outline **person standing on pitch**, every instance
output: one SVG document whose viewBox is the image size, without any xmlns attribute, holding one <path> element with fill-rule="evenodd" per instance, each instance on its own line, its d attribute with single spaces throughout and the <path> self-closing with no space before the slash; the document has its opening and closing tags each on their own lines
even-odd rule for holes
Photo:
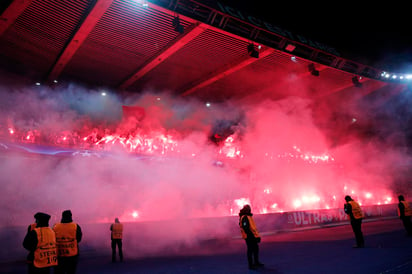
<svg viewBox="0 0 412 274">
<path fill-rule="evenodd" d="M 402 221 L 408 235 L 411 236 L 412 236 L 412 224 L 411 222 L 412 210 L 409 205 L 409 204 L 405 199 L 403 195 L 399 195 L 398 198 L 399 202 L 398 207 L 398 215 Z"/>
<path fill-rule="evenodd" d="M 349 215 L 352 228 L 355 235 L 356 242 L 355 246 L 352 247 L 356 248 L 363 248 L 364 246 L 364 239 L 363 234 L 361 229 L 362 221 L 364 217 L 363 211 L 361 210 L 360 205 L 349 196 L 347 195 L 345 198 L 346 204 L 344 204 L 344 209 L 345 213 Z"/>
<path fill-rule="evenodd" d="M 250 205 L 246 205 L 239 211 L 239 224 L 242 237 L 245 241 L 247 246 L 247 256 L 249 269 L 256 269 L 264 265 L 259 260 L 259 248 L 258 244 L 260 243 L 261 239 L 254 220 L 252 216 L 251 209 Z"/>
<path fill-rule="evenodd" d="M 23 241 L 23 247 L 30 252 L 27 257 L 27 261 L 29 262 L 28 271 L 29 274 L 48 274 L 51 272 L 51 268 L 57 265 L 57 255 L 56 240 L 54 231 L 49 227 L 49 220 L 51 216 L 45 213 L 39 212 L 34 215 L 34 217 L 36 220 L 36 227 L 28 231 Z"/>
<path fill-rule="evenodd" d="M 72 274 L 76 273 L 77 266 L 79 253 L 79 249 L 78 245 L 82 238 L 82 231 L 79 225 L 72 220 L 72 214 L 70 210 L 64 210 L 62 214 L 61 222 L 54 225 L 53 230 L 55 231 L 58 254 L 58 264 L 55 268 L 55 274 Z"/>
<path fill-rule="evenodd" d="M 112 224 L 110 228 L 111 232 L 111 238 L 112 258 L 112 262 L 116 262 L 116 246 L 118 247 L 120 263 L 121 262 L 123 261 L 122 242 L 123 232 L 123 224 L 121 224 L 118 218 L 115 218 L 115 223 Z"/>
</svg>

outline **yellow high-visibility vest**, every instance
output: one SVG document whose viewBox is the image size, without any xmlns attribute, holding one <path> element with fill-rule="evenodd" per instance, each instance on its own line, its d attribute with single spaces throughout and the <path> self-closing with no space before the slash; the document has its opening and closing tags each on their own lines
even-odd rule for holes
<svg viewBox="0 0 412 274">
<path fill-rule="evenodd" d="M 357 202 L 353 201 L 349 201 L 349 203 L 352 207 L 352 212 L 355 219 L 359 219 L 364 218 L 364 215 L 362 210 L 361 209 L 361 208 Z"/>
<path fill-rule="evenodd" d="M 74 256 L 78 254 L 78 244 L 76 236 L 77 224 L 72 222 L 70 223 L 58 223 L 54 225 L 53 229 L 56 234 L 56 243 L 59 257 L 70 257 Z"/>
<path fill-rule="evenodd" d="M 401 202 L 404 206 L 404 212 L 405 216 L 412 216 L 412 210 L 409 206 L 409 203 L 405 201 L 401 201 Z M 398 216 L 400 216 L 400 211 L 398 206 Z"/>
<path fill-rule="evenodd" d="M 251 231 L 255 237 L 256 238 L 260 237 L 256 225 L 252 216 L 244 215 L 242 216 L 241 216 L 239 224 L 241 233 L 243 239 L 245 239 L 247 238 L 247 234 L 243 228 L 242 225 L 243 218 L 248 218 L 249 223 L 249 227 Z"/>
<path fill-rule="evenodd" d="M 38 242 L 36 249 L 34 252 L 34 258 L 33 265 L 38 268 L 42 268 L 54 266 L 58 264 L 57 259 L 57 253 L 55 233 L 50 227 L 41 227 L 33 229 L 36 231 Z"/>
</svg>

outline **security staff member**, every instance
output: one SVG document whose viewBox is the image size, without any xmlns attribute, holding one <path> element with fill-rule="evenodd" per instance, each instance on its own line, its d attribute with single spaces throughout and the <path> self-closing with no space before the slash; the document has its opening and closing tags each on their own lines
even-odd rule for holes
<svg viewBox="0 0 412 274">
<path fill-rule="evenodd" d="M 62 212 L 62 217 L 61 222 L 54 225 L 53 229 L 56 234 L 56 240 L 58 255 L 58 265 L 55 269 L 55 274 L 72 274 L 76 273 L 77 265 L 78 261 L 79 249 L 78 245 L 82 238 L 82 232 L 80 226 L 72 220 L 72 214 L 70 210 L 66 210 Z"/>
<path fill-rule="evenodd" d="M 123 224 L 121 224 L 118 218 L 115 218 L 115 223 L 112 224 L 110 228 L 111 232 L 111 238 L 112 258 L 112 262 L 116 262 L 116 246 L 118 247 L 119 253 L 119 258 L 121 263 L 123 260 L 122 244 L 123 232 Z"/>
<path fill-rule="evenodd" d="M 247 246 L 247 256 L 249 269 L 256 269 L 263 265 L 259 260 L 259 248 L 258 244 L 262 240 L 257 229 L 256 225 L 252 216 L 251 209 L 250 205 L 246 205 L 239 211 L 239 224 L 242 237 L 245 241 Z"/>
<path fill-rule="evenodd" d="M 56 240 L 54 231 L 49 227 L 49 223 L 50 215 L 45 213 L 39 212 L 34 215 L 34 217 L 36 220 L 36 227 L 32 230 L 28 231 L 24 239 L 23 243 L 23 247 L 29 251 L 27 259 L 30 262 L 28 272 L 30 274 L 49 274 L 51 268 L 57 265 L 57 255 Z"/>
<path fill-rule="evenodd" d="M 399 195 L 398 198 L 399 202 L 398 207 L 398 215 L 402 221 L 405 228 L 409 236 L 412 236 L 412 224 L 411 222 L 412 210 L 409 205 L 409 203 L 405 201 L 405 199 L 403 195 Z"/>
<path fill-rule="evenodd" d="M 361 210 L 360 205 L 356 202 L 349 196 L 347 195 L 345 198 L 346 204 L 344 205 L 344 209 L 345 213 L 349 215 L 352 228 L 355 235 L 356 242 L 355 246 L 352 247 L 356 248 L 363 248 L 364 246 L 364 239 L 363 234 L 361 229 L 362 221 L 364 217 L 363 211 Z"/>
</svg>

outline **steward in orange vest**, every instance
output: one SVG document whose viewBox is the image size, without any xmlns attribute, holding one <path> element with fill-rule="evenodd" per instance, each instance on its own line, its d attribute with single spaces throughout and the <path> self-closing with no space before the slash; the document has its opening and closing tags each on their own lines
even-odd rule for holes
<svg viewBox="0 0 412 274">
<path fill-rule="evenodd" d="M 259 248 L 258 244 L 261 240 L 259 233 L 253 218 L 253 214 L 251 213 L 251 209 L 250 205 L 246 205 L 239 211 L 239 225 L 242 237 L 245 241 L 247 246 L 247 256 L 249 269 L 256 269 L 263 265 L 259 260 Z"/>
<path fill-rule="evenodd" d="M 111 238 L 112 258 L 112 262 L 116 262 L 116 246 L 118 247 L 119 253 L 119 258 L 121 263 L 123 260 L 122 244 L 123 232 L 123 224 L 121 224 L 118 218 L 115 218 L 115 223 L 112 224 L 110 228 L 111 232 Z"/>
<path fill-rule="evenodd" d="M 73 222 L 72 218 L 72 214 L 70 210 L 65 210 L 62 214 L 61 222 L 54 225 L 53 229 L 56 235 L 56 240 L 58 255 L 58 265 L 55 270 L 55 274 L 66 273 L 75 273 L 77 268 L 78 259 L 79 251 L 78 244 L 82 238 L 82 233 L 81 229 L 79 225 Z"/>
<path fill-rule="evenodd" d="M 399 202 L 398 207 L 398 215 L 402 221 L 406 231 L 407 231 L 408 235 L 412 236 L 412 224 L 411 222 L 412 210 L 409 206 L 409 203 L 405 201 L 404 197 L 403 195 L 399 195 L 398 198 Z"/>
<path fill-rule="evenodd" d="M 350 196 L 346 195 L 345 198 L 346 203 L 344 206 L 344 212 L 350 216 L 351 225 L 354 233 L 355 234 L 356 244 L 353 248 L 363 248 L 364 246 L 364 239 L 363 234 L 361 229 L 362 221 L 363 217 L 364 219 L 364 214 L 359 204 L 353 200 Z"/>
<path fill-rule="evenodd" d="M 25 237 L 23 241 L 23 247 L 29 251 L 27 258 L 29 265 L 29 273 L 50 273 L 50 269 L 58 264 L 57 259 L 57 255 L 56 240 L 54 231 L 50 228 L 48 223 L 51 215 L 39 212 L 34 215 L 36 222 L 36 227 L 28 232 Z"/>
</svg>

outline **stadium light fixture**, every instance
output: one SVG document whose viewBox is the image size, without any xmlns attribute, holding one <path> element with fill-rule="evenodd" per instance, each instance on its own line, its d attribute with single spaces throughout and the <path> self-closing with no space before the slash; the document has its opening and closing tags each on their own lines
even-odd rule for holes
<svg viewBox="0 0 412 274">
<path fill-rule="evenodd" d="M 358 76 L 353 76 L 355 77 L 352 77 L 352 83 L 353 83 L 355 87 L 362 87 L 362 83 L 360 82 L 360 78 L 356 77 Z"/>
<path fill-rule="evenodd" d="M 143 6 L 144 7 L 148 7 L 148 4 L 146 0 L 135 0 L 135 2 Z"/>
<path fill-rule="evenodd" d="M 175 16 L 172 21 L 172 26 L 173 26 L 175 31 L 181 33 L 181 35 L 184 31 L 184 26 L 182 25 L 178 16 Z"/>
<path fill-rule="evenodd" d="M 249 56 L 256 58 L 259 58 L 259 51 L 258 51 L 256 46 L 252 43 L 250 43 L 247 47 L 247 49 Z"/>
<path fill-rule="evenodd" d="M 314 76 L 319 76 L 320 72 L 319 74 L 319 70 L 316 70 L 314 63 L 312 63 L 308 65 L 308 69 L 310 73 Z"/>
</svg>

